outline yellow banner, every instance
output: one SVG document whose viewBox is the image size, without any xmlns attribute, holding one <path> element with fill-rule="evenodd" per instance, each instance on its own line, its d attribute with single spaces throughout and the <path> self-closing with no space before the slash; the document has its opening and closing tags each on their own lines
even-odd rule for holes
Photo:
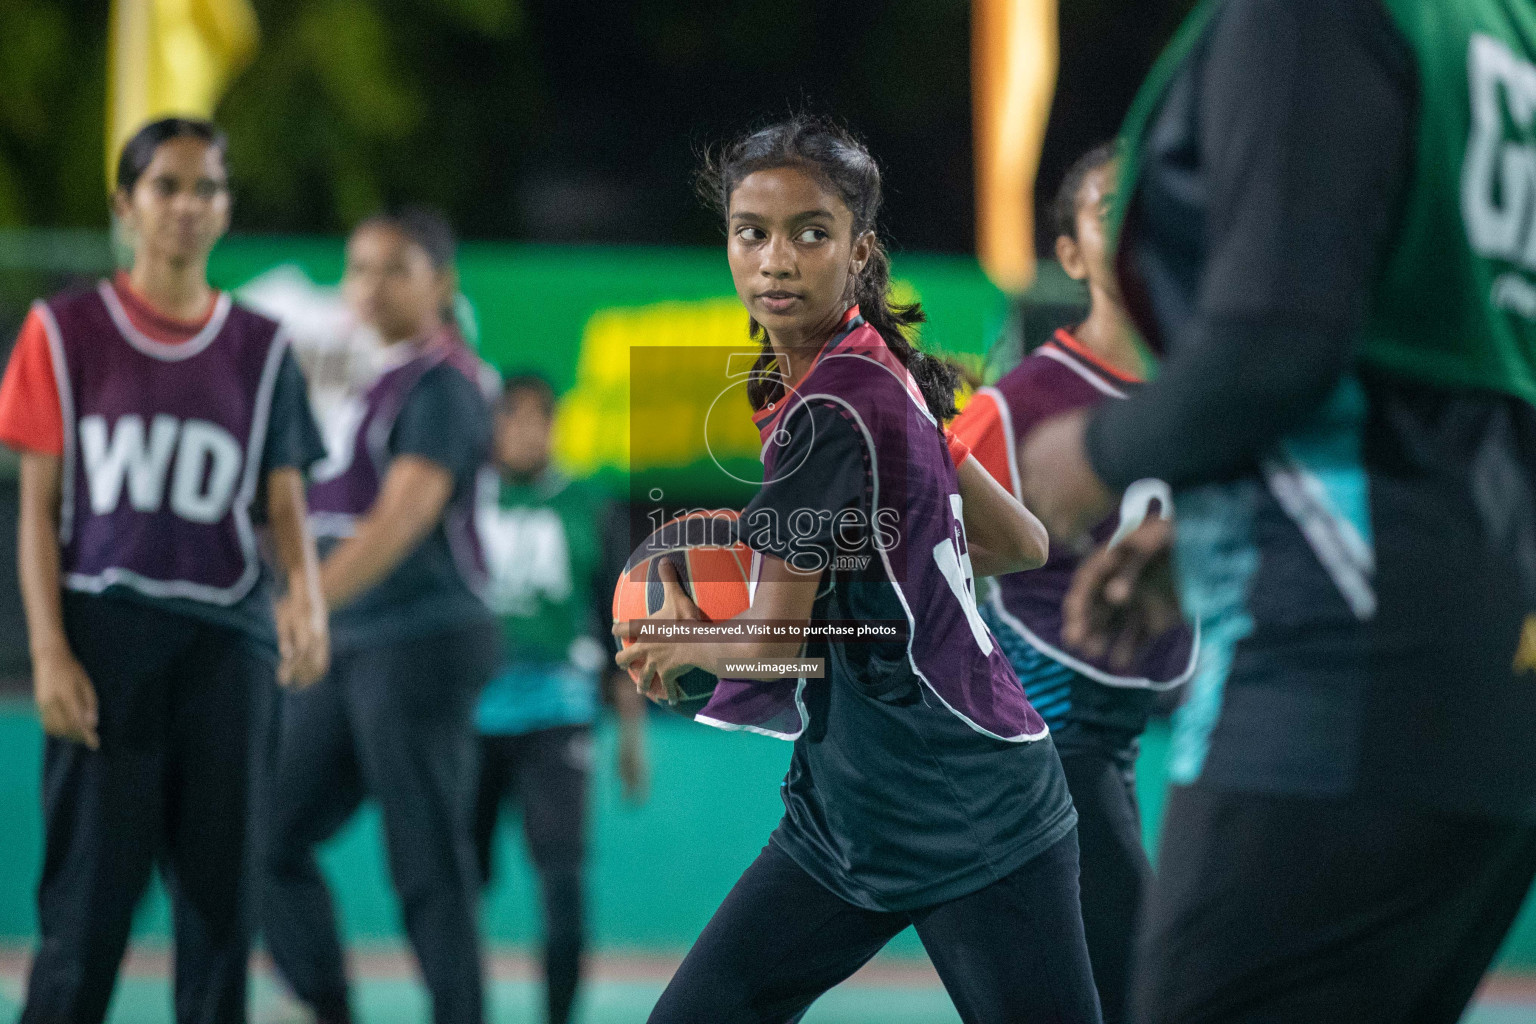
<svg viewBox="0 0 1536 1024">
<path fill-rule="evenodd" d="M 255 53 L 259 33 L 256 18 L 247 0 L 112 0 L 107 94 L 106 161 L 108 188 L 115 187 L 116 160 L 123 144 L 148 121 L 172 114 L 209 117 L 225 88 Z"/>
</svg>

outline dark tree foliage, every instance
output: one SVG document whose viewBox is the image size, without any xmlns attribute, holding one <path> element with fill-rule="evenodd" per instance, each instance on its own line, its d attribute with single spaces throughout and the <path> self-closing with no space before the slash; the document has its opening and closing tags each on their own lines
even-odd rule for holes
<svg viewBox="0 0 1536 1024">
<path fill-rule="evenodd" d="M 968 251 L 973 235 L 968 2 L 961 0 L 358 0 L 252 0 L 263 32 L 260 54 L 229 90 L 216 115 L 229 133 L 239 230 L 335 233 L 384 203 L 426 202 L 447 210 L 467 237 L 653 243 L 713 243 L 720 227 L 689 190 L 697 147 L 798 109 L 843 119 L 866 139 L 887 173 L 886 229 L 900 248 Z M 0 225 L 102 226 L 106 219 L 102 147 L 107 0 L 2 0 L 0 9 Z M 1062 79 L 1042 164 L 1043 198 L 1076 154 L 1114 132 L 1135 88 L 1191 0 L 1062 0 Z"/>
</svg>

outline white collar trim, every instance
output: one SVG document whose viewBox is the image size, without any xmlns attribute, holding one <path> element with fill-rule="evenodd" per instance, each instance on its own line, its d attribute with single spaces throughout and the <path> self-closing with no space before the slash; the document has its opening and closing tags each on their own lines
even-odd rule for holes
<svg viewBox="0 0 1536 1024">
<path fill-rule="evenodd" d="M 116 291 L 110 282 L 103 280 L 98 287 L 98 292 L 119 332 L 130 345 L 144 354 L 163 361 L 176 362 L 191 358 L 206 349 L 220 333 L 232 307 L 232 300 L 227 292 L 218 293 L 213 311 L 207 323 L 196 335 L 184 342 L 168 344 L 148 337 L 133 325 Z"/>
</svg>

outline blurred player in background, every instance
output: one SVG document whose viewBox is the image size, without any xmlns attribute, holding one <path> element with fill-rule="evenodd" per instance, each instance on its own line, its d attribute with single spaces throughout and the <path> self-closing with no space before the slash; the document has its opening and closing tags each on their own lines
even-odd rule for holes
<svg viewBox="0 0 1536 1024">
<path fill-rule="evenodd" d="M 137 903 L 158 861 L 173 908 L 176 1020 L 225 1024 L 245 1020 L 250 915 L 245 911 L 245 846 L 253 713 L 270 682 L 309 683 L 326 670 L 327 638 L 314 549 L 305 526 L 304 470 L 324 454 L 298 367 L 277 324 L 234 303 L 207 283 L 208 254 L 229 225 L 230 205 L 223 133 L 205 121 L 169 118 L 146 125 L 126 143 L 118 164 L 114 211 L 134 247 L 132 269 L 96 286 L 38 302 L 23 328 L 0 389 L 0 440 L 21 452 L 19 559 L 37 701 L 47 737 L 43 775 L 46 846 L 38 899 L 40 938 L 21 1020 L 41 1024 L 95 1024 L 105 1016 Z M 264 519 L 286 591 L 273 617 L 271 574 L 262 562 L 255 531 Z"/>
<path fill-rule="evenodd" d="M 1536 872 L 1536 266 L 1531 167 L 1536 134 L 1536 7 L 1513 0 L 1233 0 L 1199 7 L 1146 84 L 1128 122 L 1118 276 L 1144 336 L 1165 358 L 1157 379 L 1131 397 L 1040 426 L 1022 449 L 1024 487 L 1057 535 L 1070 536 L 1106 513 L 1116 490 L 1151 476 L 1177 487 L 1176 568 L 1184 610 L 1203 626 L 1200 665 L 1176 721 L 1163 843 L 1137 958 L 1136 1008 L 1142 1022 L 1268 1021 L 1455 1022 L 1501 943 Z M 1154 521 L 1085 563 L 1067 599 L 1067 636 L 1100 654 L 1155 628 L 1168 611 L 1168 524 Z"/>
<path fill-rule="evenodd" d="M 980 606 L 982 615 L 1011 661 L 1033 705 L 1049 725 L 1078 814 L 1084 928 L 1106 1022 L 1119 1024 L 1127 1017 L 1129 972 L 1138 912 L 1152 870 L 1143 846 L 1134 782 L 1137 749 L 1158 692 L 1185 682 L 1195 665 L 1191 632 L 1180 626 L 1140 643 L 1126 667 L 1116 669 L 1105 657 L 1089 659 L 1067 650 L 1061 638 L 1062 603 L 1081 556 L 1072 544 L 1053 544 L 1045 567 L 996 579 Z M 1085 154 L 1068 170 L 1053 204 L 1057 257 L 1068 275 L 1087 284 L 1091 300 L 1087 318 L 1073 329 L 1062 329 L 992 386 L 980 389 L 951 426 L 983 466 L 1019 496 L 1017 446 L 1041 422 L 1062 412 L 1124 397 L 1141 385 L 1142 359 L 1112 271 L 1103 226 L 1115 183 L 1114 146 L 1108 143 Z M 1094 528 L 1099 543 L 1138 523 L 1149 511 L 1144 487 Z"/>
<path fill-rule="evenodd" d="M 361 319 L 374 327 L 388 351 L 387 369 L 365 393 L 345 447 L 332 453 L 311 487 L 312 524 L 323 545 L 322 586 L 331 614 L 334 666 L 320 685 L 282 700 L 278 741 L 259 832 L 263 927 L 275 964 L 296 995 L 325 1022 L 351 1019 L 343 955 L 332 903 L 315 859 L 315 846 L 334 834 L 369 796 L 381 806 L 391 874 L 439 1024 L 478 1024 L 483 1003 L 474 860 L 470 838 L 475 762 L 473 709 L 480 690 L 497 665 L 499 642 L 497 626 L 478 593 L 484 566 L 473 524 L 476 477 L 489 455 L 490 415 L 478 383 L 480 365 L 451 324 L 450 300 L 456 292 L 453 234 L 441 218 L 424 210 L 370 217 L 349 238 L 343 291 Z"/>
<path fill-rule="evenodd" d="M 920 308 L 891 302 L 888 261 L 874 230 L 881 197 L 879 169 L 864 146 L 841 129 L 803 116 L 747 135 L 724 148 L 705 176 L 709 195 L 726 220 L 732 276 L 762 349 L 748 392 L 763 439 L 765 484 L 741 516 L 743 541 L 754 548 L 752 605 L 737 621 L 896 621 L 908 635 L 893 641 L 636 642 L 618 656 L 652 694 L 694 665 L 719 676 L 757 675 L 725 668 L 730 661 L 810 655 L 824 657 L 825 679 L 722 680 L 700 718 L 794 739 L 781 823 L 701 934 L 651 1014 L 657 1024 L 790 1021 L 913 925 L 964 1021 L 1092 1022 L 1102 1019 L 1081 928 L 1075 814 L 1049 734 L 976 610 L 971 572 L 1017 571 L 1045 561 L 1045 537 L 1039 523 L 959 446 L 949 449 L 940 423 L 954 412 L 955 371 L 912 347 L 907 332 L 923 318 Z M 658 618 L 698 619 L 669 562 L 662 565 L 666 599 Z M 776 523 L 816 529 L 789 537 Z"/>
<path fill-rule="evenodd" d="M 610 596 L 627 554 L 628 524 L 594 483 L 570 478 L 549 464 L 556 395 L 542 375 L 509 375 L 495 415 L 494 454 L 500 474 L 480 508 L 480 530 L 489 569 L 488 602 L 501 618 L 504 650 L 502 667 L 483 692 L 478 711 L 481 759 L 475 837 L 482 884 L 490 884 L 497 819 L 508 796 L 521 809 L 526 843 L 539 878 L 543 907 L 547 1020 L 552 1024 L 568 1022 L 579 982 L 584 941 L 584 858 L 593 727 L 607 682 L 619 717 L 618 772 L 628 799 L 643 800 L 647 786 L 643 698 L 610 663 L 608 646 L 595 638 L 608 636 Z"/>
</svg>

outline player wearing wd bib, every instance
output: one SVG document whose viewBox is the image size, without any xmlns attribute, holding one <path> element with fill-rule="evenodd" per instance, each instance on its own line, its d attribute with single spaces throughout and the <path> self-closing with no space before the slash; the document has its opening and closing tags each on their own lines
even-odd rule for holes
<svg viewBox="0 0 1536 1024">
<path fill-rule="evenodd" d="M 323 541 L 322 585 L 332 612 L 335 664 L 326 678 L 304 694 L 283 695 L 277 751 L 268 781 L 261 842 L 263 924 L 269 949 L 283 978 L 323 1022 L 351 1019 L 341 940 L 314 848 L 341 828 L 367 797 L 381 806 L 392 879 L 438 1024 L 478 1024 L 483 1015 L 475 879 L 470 833 L 475 760 L 473 718 L 475 697 L 495 667 L 499 637 L 489 611 L 476 593 L 485 572 L 473 526 L 475 484 L 487 455 L 490 417 L 478 385 L 479 363 L 446 321 L 444 311 L 454 290 L 452 234 L 436 215 L 409 210 L 364 221 L 349 239 L 343 290 L 361 320 L 379 331 L 393 362 L 367 391 L 345 446 L 333 451 L 311 489 L 314 528 Z"/>
<path fill-rule="evenodd" d="M 37 901 L 41 941 L 31 971 L 22 1021 L 94 1023 L 104 1018 L 136 905 L 158 861 L 173 903 L 178 1020 L 233 1023 L 244 1020 L 250 919 L 243 896 L 253 709 L 276 677 L 314 679 L 327 657 L 312 546 L 304 533 L 303 470 L 324 455 L 298 367 L 277 325 L 208 288 L 206 256 L 228 221 L 223 135 L 206 122 L 171 119 L 152 123 L 130 140 L 120 163 L 116 206 L 136 238 L 133 270 L 92 288 L 58 295 L 33 307 L 0 386 L 0 440 L 22 452 L 21 568 L 38 701 L 48 736 L 43 769 L 46 849 Z M 288 588 L 279 623 L 274 623 L 271 573 L 258 553 L 258 530 L 266 525 Z"/>
<path fill-rule="evenodd" d="M 1143 847 L 1134 778 L 1138 744 L 1159 691 L 1181 685 L 1193 670 L 1194 646 L 1189 629 L 1179 626 L 1137 645 L 1132 664 L 1122 666 L 1072 650 L 1062 637 L 1063 600 L 1082 558 L 1072 545 L 1055 544 L 1043 568 L 996 578 L 980 602 L 981 614 L 1007 654 L 1031 701 L 1050 727 L 1079 818 L 1080 872 L 1085 933 L 1106 1022 L 1116 1024 L 1127 1019 L 1129 971 L 1140 905 L 1152 868 Z M 1087 318 L 1073 330 L 1062 329 L 991 386 L 979 389 L 951 427 L 992 475 L 1021 497 L 1017 448 L 1040 423 L 1064 412 L 1127 397 L 1140 387 L 1141 358 L 1114 277 L 1102 225 L 1114 183 L 1114 147 L 1108 143 L 1087 153 L 1068 169 L 1052 207 L 1057 229 L 1057 254 L 1066 273 L 1088 285 L 1090 304 Z M 1147 480 L 1129 488 L 1118 507 L 1092 531 L 1097 543 L 1136 526 L 1148 512 L 1166 514 L 1166 486 Z"/>
<path fill-rule="evenodd" d="M 1046 554 L 1039 524 L 958 445 L 958 473 L 939 423 L 953 412 L 954 372 L 913 350 L 904 333 L 921 313 L 890 305 L 888 267 L 871 227 L 879 204 L 879 172 L 866 149 L 839 129 L 804 117 L 755 132 L 722 151 L 711 180 L 728 221 L 730 262 L 738 294 L 767 338 L 749 390 L 764 442 L 765 484 L 742 515 L 742 540 L 755 551 L 751 608 L 736 621 L 897 623 L 897 638 L 871 641 L 636 642 L 618 656 L 652 694 L 693 665 L 723 678 L 697 720 L 794 740 L 782 822 L 703 932 L 651 1014 L 653 1023 L 796 1021 L 816 997 L 854 972 L 901 930 L 914 925 L 964 1021 L 1100 1021 L 1079 910 L 1075 817 L 1050 737 L 976 609 L 971 569 L 991 574 L 1040 564 Z M 802 655 L 823 659 L 822 678 L 786 679 L 758 659 Z M 662 618 L 696 618 L 699 614 L 665 567 Z"/>
<path fill-rule="evenodd" d="M 1536 645 L 1536 273 L 1530 168 L 1536 148 L 1536 8 L 1520 0 L 1231 0 L 1201 5 L 1149 80 L 1128 121 L 1119 275 L 1144 335 L 1165 356 L 1157 379 L 1130 399 L 1040 429 L 1024 452 L 1026 486 L 1036 472 L 1043 514 L 1056 525 L 1097 511 L 1110 489 L 1153 475 L 1175 486 L 1177 574 L 1185 613 L 1202 625 L 1200 664 L 1176 721 L 1165 837 L 1138 962 L 1140 1020 L 1175 1022 L 1258 1020 L 1456 1021 L 1511 923 L 1536 869 Z M 1147 586 L 1107 621 L 1153 606 Z"/>
</svg>

